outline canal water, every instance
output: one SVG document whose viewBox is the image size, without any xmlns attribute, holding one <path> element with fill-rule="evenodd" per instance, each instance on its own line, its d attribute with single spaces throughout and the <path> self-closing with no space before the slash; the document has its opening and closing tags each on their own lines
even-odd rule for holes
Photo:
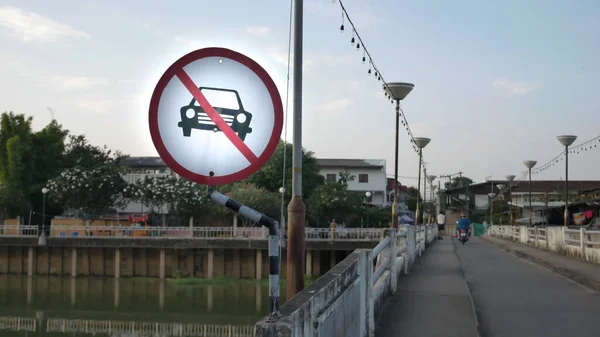
<svg viewBox="0 0 600 337">
<path fill-rule="evenodd" d="M 203 282 L 183 284 L 177 281 L 161 281 L 154 279 L 126 279 L 53 277 L 9 275 L 0 275 L 0 336 L 87 336 L 136 337 L 149 336 L 158 337 L 175 336 L 240 337 L 253 336 L 254 323 L 269 312 L 268 286 L 266 282 L 242 280 L 222 280 L 209 285 Z"/>
</svg>

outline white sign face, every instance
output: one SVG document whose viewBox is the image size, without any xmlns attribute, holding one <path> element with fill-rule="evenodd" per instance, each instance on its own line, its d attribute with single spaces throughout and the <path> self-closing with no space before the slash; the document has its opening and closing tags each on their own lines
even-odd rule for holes
<svg viewBox="0 0 600 337">
<path fill-rule="evenodd" d="M 153 141 L 165 163 L 177 173 L 192 181 L 214 185 L 226 184 L 241 180 L 258 170 L 271 156 L 280 139 L 283 117 L 281 99 L 273 82 L 259 65 L 241 54 L 222 48 L 207 48 L 190 53 L 173 64 L 162 77 L 155 90 L 150 109 L 150 125 Z"/>
</svg>

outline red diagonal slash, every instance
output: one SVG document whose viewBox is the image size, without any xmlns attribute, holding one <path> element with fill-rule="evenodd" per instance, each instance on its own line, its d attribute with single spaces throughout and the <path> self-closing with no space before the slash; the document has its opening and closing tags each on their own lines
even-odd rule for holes
<svg viewBox="0 0 600 337">
<path fill-rule="evenodd" d="M 208 116 L 217 126 L 250 163 L 254 163 L 258 158 L 225 121 L 215 109 L 211 105 L 200 90 L 193 81 L 183 69 L 179 69 L 175 74 L 200 105 Z"/>
</svg>

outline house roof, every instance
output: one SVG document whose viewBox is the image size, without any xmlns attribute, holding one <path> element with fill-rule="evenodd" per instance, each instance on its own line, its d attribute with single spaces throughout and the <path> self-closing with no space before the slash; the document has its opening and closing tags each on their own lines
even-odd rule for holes
<svg viewBox="0 0 600 337">
<path fill-rule="evenodd" d="M 163 160 L 159 157 L 128 157 L 123 160 L 122 165 L 129 167 L 147 167 L 162 168 L 167 167 Z"/>
<path fill-rule="evenodd" d="M 383 168 L 385 164 L 384 160 L 355 159 L 354 159 L 317 159 L 318 165 L 321 167 L 332 167 L 355 168 Z"/>
<path fill-rule="evenodd" d="M 531 187 L 532 193 L 540 193 L 545 192 L 552 193 L 564 191 L 564 181 L 560 180 L 531 180 Z M 580 180 L 578 181 L 569 181 L 569 190 L 587 190 L 600 189 L 600 181 L 594 180 L 589 181 L 587 180 Z M 485 182 L 483 183 L 473 184 L 469 186 L 469 192 L 475 194 L 488 194 L 491 190 L 491 182 Z M 529 191 L 529 181 L 525 180 L 526 181 L 513 182 L 511 192 L 514 193 L 525 193 Z M 455 188 L 446 190 L 446 193 L 456 193 L 466 190 L 466 185 L 465 187 Z M 494 186 L 497 184 L 507 184 L 507 181 L 494 181 Z M 498 189 L 494 188 L 494 192 L 498 193 Z"/>
</svg>

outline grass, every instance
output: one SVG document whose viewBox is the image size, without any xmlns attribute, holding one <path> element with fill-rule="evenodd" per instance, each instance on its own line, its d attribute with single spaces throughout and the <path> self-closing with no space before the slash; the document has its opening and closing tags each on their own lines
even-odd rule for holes
<svg viewBox="0 0 600 337">
<path fill-rule="evenodd" d="M 250 279 L 227 277 L 214 277 L 209 279 L 207 278 L 188 278 L 180 276 L 173 279 L 167 280 L 172 284 L 178 286 L 225 286 L 237 284 L 255 284 L 268 285 L 268 278 L 259 280 L 254 279 Z M 317 278 L 305 277 L 305 286 L 307 286 Z M 280 286 L 283 287 L 287 284 L 285 279 L 280 279 Z"/>
</svg>

